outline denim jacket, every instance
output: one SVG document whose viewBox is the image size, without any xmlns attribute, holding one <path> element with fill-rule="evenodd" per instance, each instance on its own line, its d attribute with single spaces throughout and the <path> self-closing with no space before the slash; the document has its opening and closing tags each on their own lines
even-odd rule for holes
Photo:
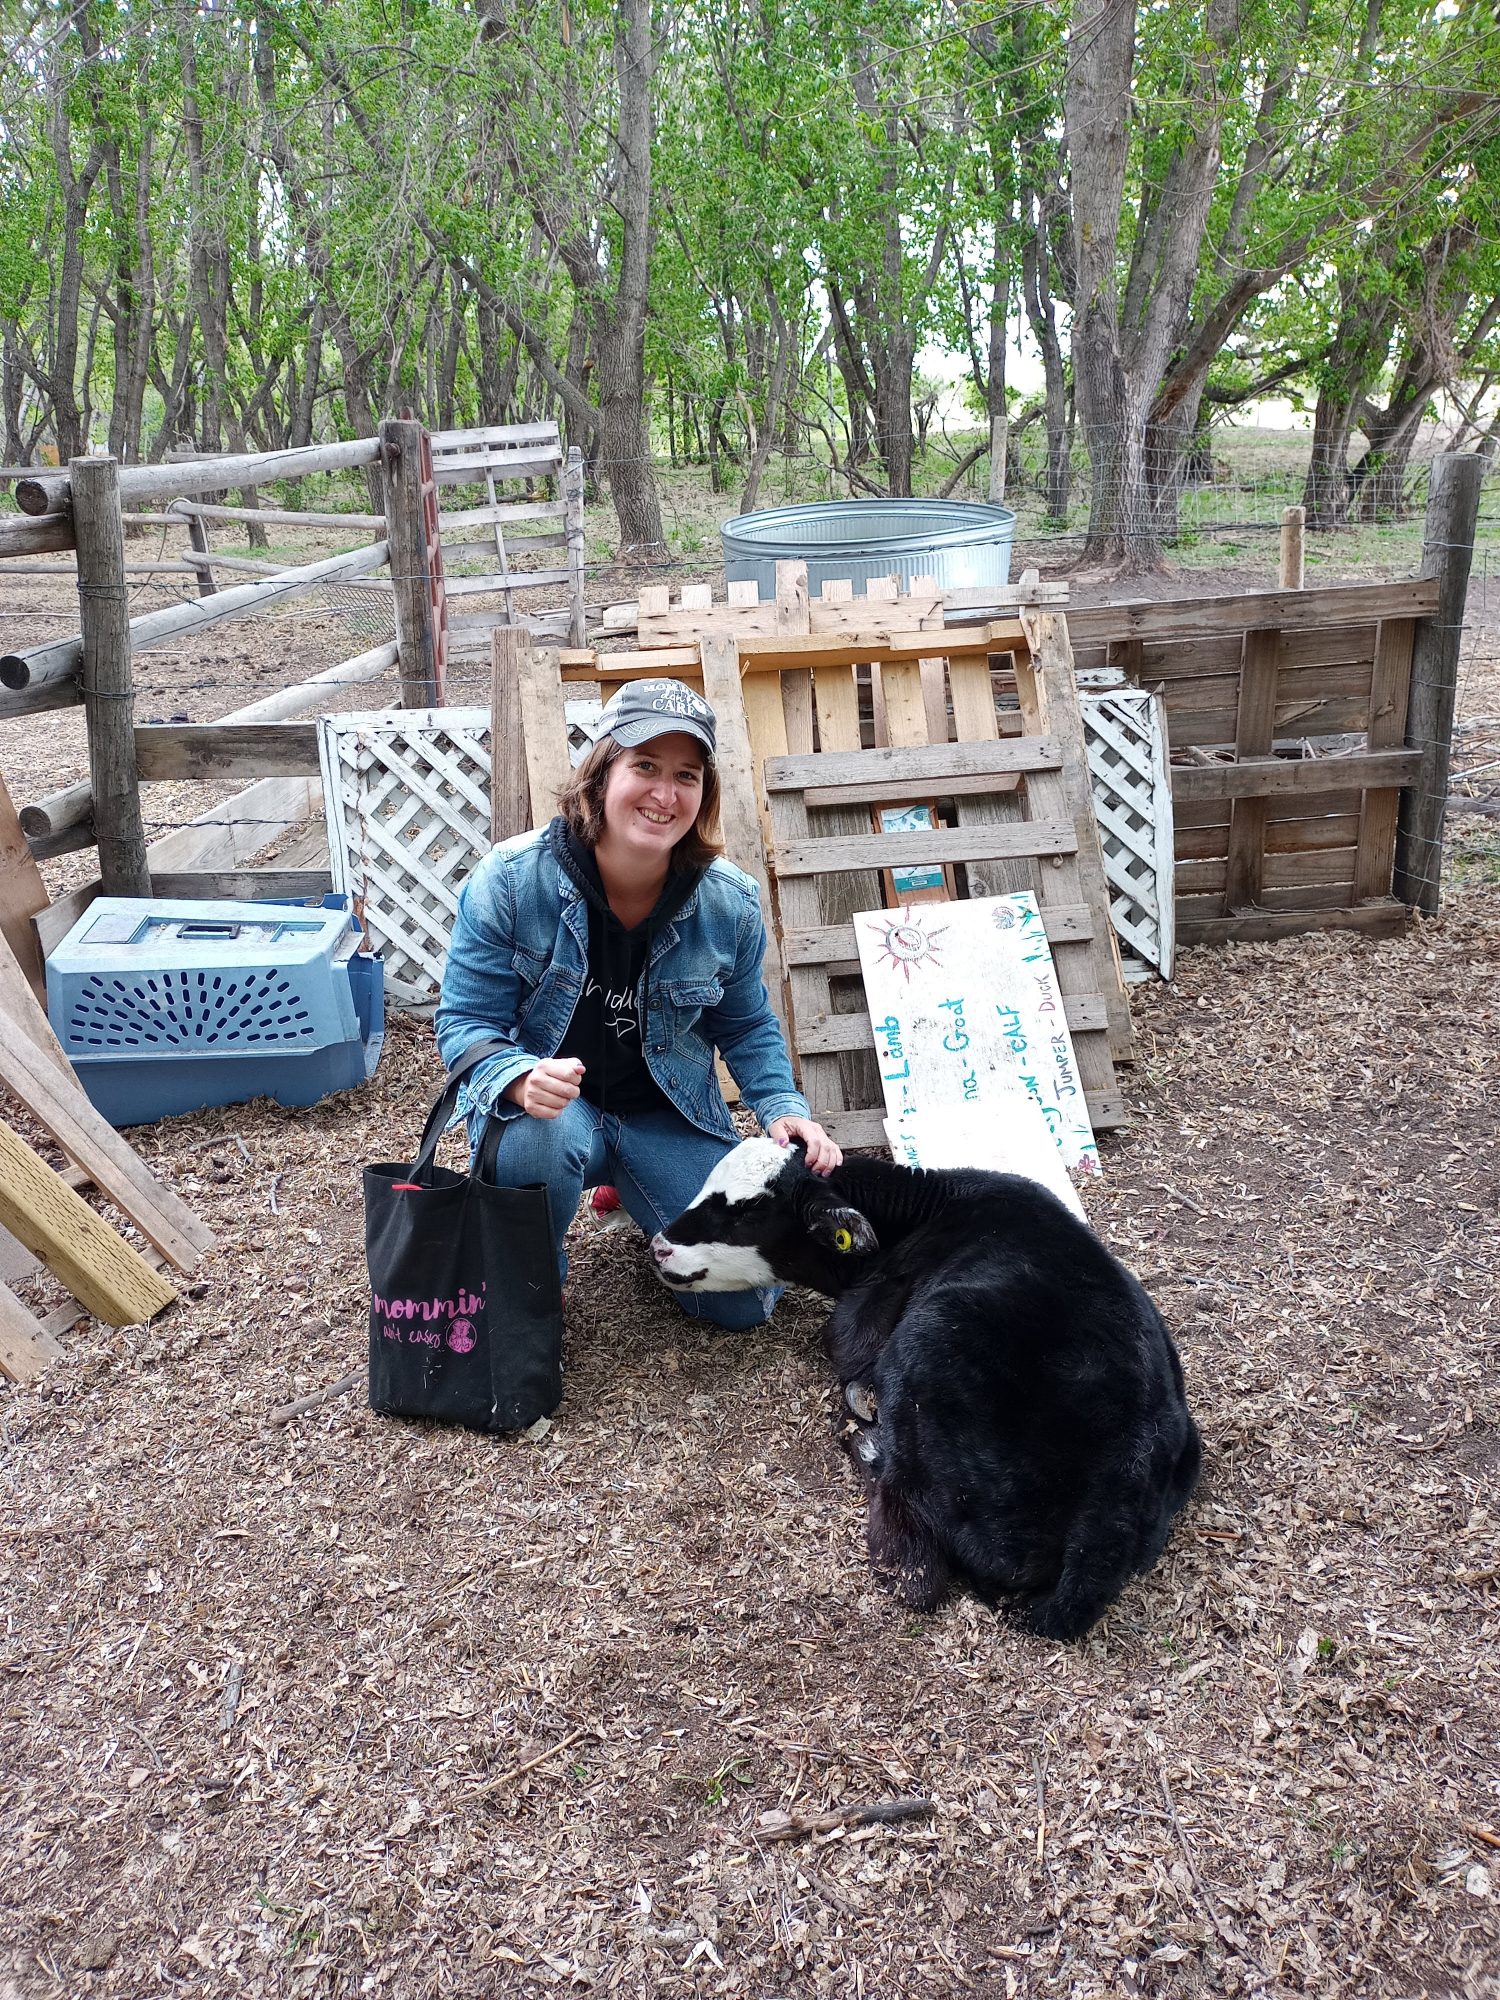
<svg viewBox="0 0 1500 2000">
<path fill-rule="evenodd" d="M 466 1080 L 460 1099 L 462 1112 L 514 1117 L 523 1113 L 502 1095 L 511 1082 L 560 1048 L 587 974 L 588 904 L 549 851 L 544 830 L 518 835 L 492 850 L 461 889 L 435 1022 L 439 1049 L 449 1066 L 475 1041 L 499 1037 L 514 1045 L 483 1061 Z M 718 1084 L 713 1057 L 716 1046 L 763 1128 L 781 1115 L 808 1115 L 808 1105 L 795 1086 L 782 1030 L 771 1007 L 762 975 L 767 935 L 754 879 L 720 858 L 654 940 L 642 986 L 649 1008 L 643 1035 L 646 1065 L 669 1101 L 698 1129 L 732 1141 L 737 1136 Z"/>
</svg>

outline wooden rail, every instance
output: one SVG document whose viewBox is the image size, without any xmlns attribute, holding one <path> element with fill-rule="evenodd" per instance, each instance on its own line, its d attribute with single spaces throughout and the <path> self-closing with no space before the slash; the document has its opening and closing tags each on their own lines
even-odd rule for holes
<svg viewBox="0 0 1500 2000">
<path fill-rule="evenodd" d="M 385 565 L 389 558 L 389 544 L 380 542 L 311 564 L 289 569 L 204 599 L 169 606 L 129 621 L 130 648 L 136 653 L 197 631 L 222 620 L 284 602 L 331 579 L 359 576 Z M 82 658 L 82 639 L 74 636 L 0 658 L 0 686 L 9 691 L 10 699 L 0 694 L 0 718 L 75 703 L 79 698 L 76 679 Z"/>
<path fill-rule="evenodd" d="M 119 490 L 122 501 L 169 498 L 375 464 L 379 455 L 378 439 L 368 439 L 252 454 L 220 455 L 193 461 L 152 466 L 130 465 L 119 467 Z M 24 514 L 38 516 L 70 510 L 70 475 L 20 478 L 15 485 L 16 504 Z"/>
</svg>

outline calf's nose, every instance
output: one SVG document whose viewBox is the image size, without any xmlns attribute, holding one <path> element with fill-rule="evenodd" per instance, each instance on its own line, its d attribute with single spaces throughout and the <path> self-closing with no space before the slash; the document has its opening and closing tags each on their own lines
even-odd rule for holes
<svg viewBox="0 0 1500 2000">
<path fill-rule="evenodd" d="M 673 1247 L 662 1234 L 658 1232 L 651 1240 L 651 1247 L 653 1255 L 658 1265 L 665 1264 L 670 1258 L 673 1252 Z"/>
</svg>

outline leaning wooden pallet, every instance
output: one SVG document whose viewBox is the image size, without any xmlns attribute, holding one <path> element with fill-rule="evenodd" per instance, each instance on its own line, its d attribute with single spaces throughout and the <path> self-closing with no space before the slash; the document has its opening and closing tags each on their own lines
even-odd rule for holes
<svg viewBox="0 0 1500 2000">
<path fill-rule="evenodd" d="M 809 1087 L 842 1130 L 879 1144 L 872 1036 L 862 1017 L 850 914 L 882 904 L 880 868 L 930 862 L 965 866 L 971 895 L 1032 889 L 1046 921 L 1094 1122 L 1105 1129 L 1125 1122 L 1113 1061 L 1131 1053 L 1129 1017 L 1114 939 L 1065 624 L 1056 612 L 1027 604 L 1021 617 L 938 630 L 892 615 L 896 593 L 875 588 L 862 607 L 862 627 L 814 632 L 800 564 L 779 570 L 776 630 L 710 629 L 696 644 L 584 657 L 538 650 L 510 663 L 517 685 L 507 710 L 522 714 L 532 814 L 566 771 L 562 689 L 567 681 L 598 677 L 606 659 L 615 685 L 647 673 L 671 672 L 700 686 L 719 714 L 724 827 L 728 852 L 760 881 L 774 928 L 767 982 L 775 998 L 786 979 L 794 1048 L 812 1061 Z M 885 836 L 870 831 L 872 804 L 951 800 L 955 827 Z M 861 752 L 858 675 L 878 666 L 883 678 L 885 727 L 901 741 L 882 752 Z M 1019 700 L 1012 741 L 1003 738 L 993 692 L 991 657 L 1010 654 Z M 899 760 L 859 772 L 843 790 L 825 761 L 864 754 Z M 966 766 L 962 756 L 983 746 L 989 760 Z M 961 742 L 946 742 L 950 704 Z"/>
<path fill-rule="evenodd" d="M 57 1243 L 27 1222 L 9 1232 L 73 1292 L 73 1301 L 39 1321 L 9 1288 L 30 1270 L 12 1261 L 0 1289 L 0 1373 L 24 1382 L 64 1355 L 57 1336 L 87 1311 L 97 1310 L 72 1281 L 78 1267 L 71 1261 L 77 1226 L 97 1247 L 100 1230 L 114 1247 L 97 1251 L 106 1272 L 123 1271 L 129 1306 L 144 1308 L 158 1292 L 153 1311 L 176 1294 L 157 1274 L 161 1262 L 189 1272 L 215 1239 L 190 1207 L 154 1177 L 145 1163 L 90 1103 L 7 945 L 0 937 L 0 1083 L 39 1122 L 73 1164 L 60 1176 L 35 1159 L 36 1173 L 23 1161 L 29 1184 L 46 1186 L 40 1213 L 45 1217 L 64 1214 L 63 1234 Z M 79 1223 L 69 1204 L 78 1200 L 77 1190 L 92 1184 L 136 1225 L 152 1249 L 138 1254 L 80 1201 L 90 1223 Z"/>
<path fill-rule="evenodd" d="M 147 1320 L 177 1296 L 174 1288 L 114 1231 L 4 1121 L 0 1119 L 0 1220 L 22 1242 L 45 1259 L 48 1267 L 88 1311 L 119 1327 Z"/>
<path fill-rule="evenodd" d="M 1042 818 L 1067 819 L 1074 833 L 1068 849 L 1033 851 L 995 837 L 988 852 L 961 856 L 944 834 L 908 835 L 912 860 L 966 860 L 969 894 L 996 894 L 1029 887 L 1045 914 L 1053 906 L 1088 912 L 1088 936 L 1073 935 L 1057 954 L 1059 985 L 1065 997 L 1094 998 L 1102 1006 L 1101 1042 L 1078 1048 L 1086 1085 L 1118 1123 L 1113 1061 L 1128 1059 L 1132 1048 L 1129 1016 L 1109 912 L 1109 895 L 1093 808 L 1083 730 L 1064 621 L 1055 611 L 1023 607 L 1021 621 L 948 628 L 942 643 L 952 706 L 962 742 L 996 742 L 1001 732 L 991 690 L 990 657 L 1003 648 L 1011 653 L 1020 706 L 1017 721 L 1021 739 L 1044 737 L 1056 746 L 1059 761 L 1008 784 L 961 788 L 953 798 L 959 832 L 999 831 Z M 886 682 L 887 717 L 908 747 L 920 747 L 935 710 L 923 690 L 920 659 L 933 642 L 928 636 L 893 634 L 880 646 L 856 640 L 754 638 L 739 645 L 754 766 L 760 770 L 780 752 L 780 735 L 761 724 L 769 705 L 750 696 L 751 681 L 805 661 L 812 667 L 817 712 L 825 706 L 819 687 L 852 674 L 855 654 L 880 663 Z M 902 770 L 880 796 L 890 802 L 930 797 L 930 788 L 904 782 L 913 774 Z M 824 924 L 847 915 L 848 908 L 880 906 L 878 890 L 862 903 L 823 907 Z M 819 794 L 817 807 L 850 811 L 851 802 Z M 870 849 L 863 859 L 875 865 L 878 853 Z"/>
</svg>

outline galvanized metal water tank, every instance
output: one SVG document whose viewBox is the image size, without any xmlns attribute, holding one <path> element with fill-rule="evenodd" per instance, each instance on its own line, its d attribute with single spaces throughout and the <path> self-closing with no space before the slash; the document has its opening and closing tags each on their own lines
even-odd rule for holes
<svg viewBox="0 0 1500 2000">
<path fill-rule="evenodd" d="M 757 580 L 763 600 L 774 596 L 776 561 L 804 558 L 813 596 L 828 578 L 850 578 L 858 595 L 871 578 L 896 575 L 904 586 L 917 576 L 932 577 L 942 589 L 1007 583 L 1016 515 L 1004 506 L 935 499 L 857 499 L 764 510 L 727 521 L 721 531 L 727 581 Z"/>
</svg>

